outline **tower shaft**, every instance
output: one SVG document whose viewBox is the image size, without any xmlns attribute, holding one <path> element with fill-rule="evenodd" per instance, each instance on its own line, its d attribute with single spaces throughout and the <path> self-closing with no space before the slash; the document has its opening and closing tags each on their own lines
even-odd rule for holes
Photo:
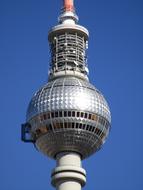
<svg viewBox="0 0 143 190">
<path fill-rule="evenodd" d="M 56 168 L 52 171 L 52 174 L 51 178 L 52 178 L 51 182 L 54 187 L 56 187 L 57 190 L 81 190 L 81 188 L 85 185 L 86 181 L 86 174 L 85 170 L 81 167 L 81 159 L 79 154 L 71 152 L 62 152 L 64 153 L 59 153 L 56 158 L 57 158 L 57 164 Z"/>
</svg>

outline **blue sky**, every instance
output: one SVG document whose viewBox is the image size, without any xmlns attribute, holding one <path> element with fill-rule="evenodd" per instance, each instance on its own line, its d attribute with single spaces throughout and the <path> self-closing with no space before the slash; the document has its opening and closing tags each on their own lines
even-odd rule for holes
<svg viewBox="0 0 143 190">
<path fill-rule="evenodd" d="M 83 162 L 83 166 L 87 171 L 87 184 L 84 190 L 128 190 L 143 189 L 143 151 L 143 139 L 142 141 L 143 131 L 142 121 L 143 115 L 143 87 L 142 83 L 143 79 L 143 0 L 90 0 L 86 1 L 75 0 L 76 8 L 78 14 L 80 18 L 80 23 L 88 28 L 90 33 L 88 56 L 88 62 L 90 73 L 90 80 L 105 96 L 110 106 L 112 114 L 112 129 L 108 139 L 103 148 L 99 152 Z M 21 123 L 25 122 L 25 115 L 28 103 L 34 92 L 47 81 L 47 77 L 49 60 L 49 49 L 47 39 L 47 33 L 50 28 L 57 23 L 57 17 L 59 13 L 61 5 L 61 1 L 57 0 L 44 0 L 40 1 L 36 0 L 4 0 L 0 2 L 0 81 L 1 91 L 0 95 L 1 103 L 1 118 L 1 135 L 0 142 L 1 146 L 0 163 L 0 190 L 7 190 L 11 189 L 16 190 L 52 190 L 50 183 L 50 177 L 51 169 L 55 167 L 55 162 L 36 151 L 31 144 L 25 144 L 20 141 L 20 133 Z"/>
</svg>

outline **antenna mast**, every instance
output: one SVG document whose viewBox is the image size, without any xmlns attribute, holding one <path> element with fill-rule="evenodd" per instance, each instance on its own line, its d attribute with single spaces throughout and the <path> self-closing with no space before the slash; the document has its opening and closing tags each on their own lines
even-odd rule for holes
<svg viewBox="0 0 143 190">
<path fill-rule="evenodd" d="M 65 13 L 66 12 L 69 11 L 74 12 L 74 0 L 63 0 L 64 8 Z"/>
</svg>

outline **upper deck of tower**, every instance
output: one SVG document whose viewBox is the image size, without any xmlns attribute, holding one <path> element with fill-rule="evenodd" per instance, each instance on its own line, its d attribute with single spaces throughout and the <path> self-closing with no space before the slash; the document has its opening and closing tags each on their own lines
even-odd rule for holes
<svg viewBox="0 0 143 190">
<path fill-rule="evenodd" d="M 59 19 L 59 24 L 53 27 L 49 32 L 48 39 L 49 39 L 51 54 L 51 58 L 49 74 L 49 80 L 51 80 L 61 76 L 65 76 L 66 75 L 71 76 L 75 76 L 83 79 L 88 80 L 88 71 L 87 60 L 86 51 L 88 47 L 88 39 L 89 35 L 88 30 L 84 27 L 80 25 L 76 24 L 78 23 L 78 16 L 76 15 L 73 0 L 64 0 L 63 3 L 63 7 L 60 15 L 58 21 Z"/>
</svg>

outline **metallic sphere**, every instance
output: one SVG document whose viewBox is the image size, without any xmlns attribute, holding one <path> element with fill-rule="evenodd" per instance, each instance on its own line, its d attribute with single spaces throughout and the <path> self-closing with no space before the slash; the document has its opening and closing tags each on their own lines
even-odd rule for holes
<svg viewBox="0 0 143 190">
<path fill-rule="evenodd" d="M 111 120 L 110 111 L 107 103 L 102 94 L 92 85 L 87 81 L 74 77 L 61 77 L 49 82 L 37 92 L 36 92 L 31 101 L 28 108 L 27 113 L 27 121 L 31 126 L 31 134 L 36 143 L 37 148 L 45 154 L 53 158 L 55 158 L 58 153 L 64 151 L 70 151 L 77 152 L 81 155 L 82 159 L 86 158 L 101 148 L 101 147 L 109 133 Z"/>
</svg>

